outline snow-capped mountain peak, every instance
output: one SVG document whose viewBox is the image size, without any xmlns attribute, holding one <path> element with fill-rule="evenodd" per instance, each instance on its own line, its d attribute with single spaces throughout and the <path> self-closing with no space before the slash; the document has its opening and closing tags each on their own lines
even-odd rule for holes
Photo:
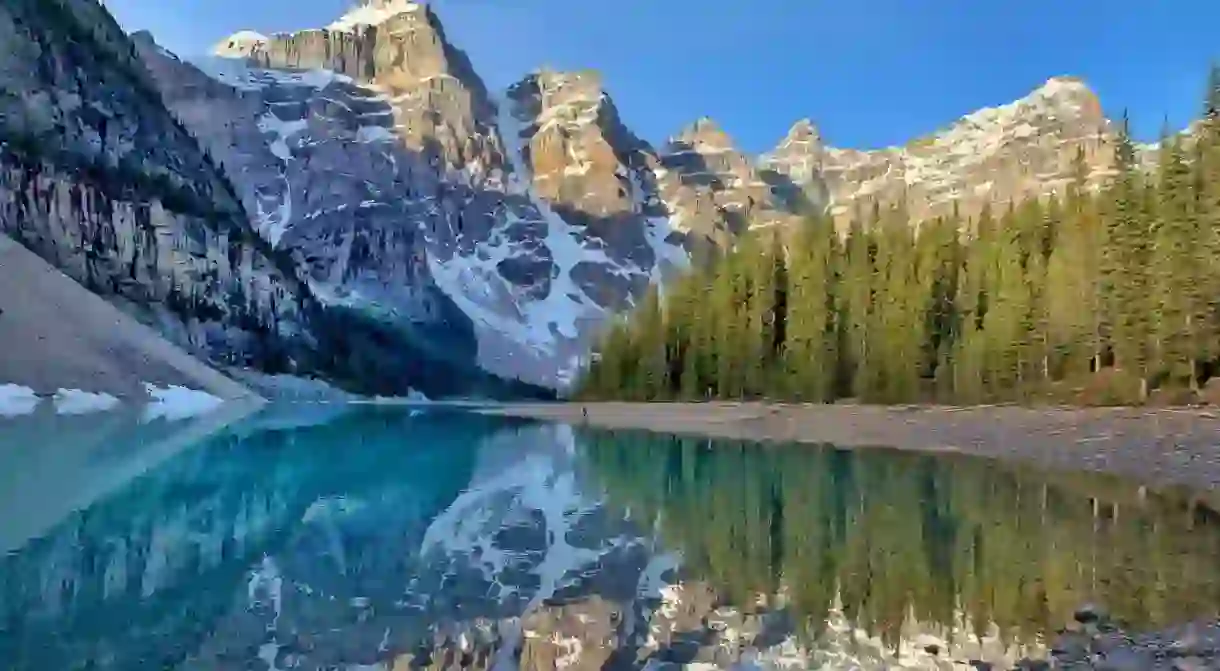
<svg viewBox="0 0 1220 671">
<path fill-rule="evenodd" d="M 211 52 L 214 56 L 230 58 L 247 58 L 266 44 L 269 39 L 266 35 L 250 30 L 241 30 L 215 44 Z"/>
<path fill-rule="evenodd" d="M 409 0 L 361 0 L 341 17 L 327 26 L 327 30 L 338 31 L 350 31 L 370 26 L 375 26 L 385 22 L 401 14 L 420 11 L 423 7 L 422 3 Z"/>
<path fill-rule="evenodd" d="M 1076 78 L 1054 77 L 1020 100 L 968 114 L 939 132 L 901 147 L 866 152 L 828 147 L 812 120 L 799 120 L 774 150 L 756 159 L 738 150 L 728 132 L 709 117 L 701 117 L 658 149 L 637 137 L 622 119 L 598 72 L 539 69 L 499 94 L 491 94 L 464 53 L 448 41 L 437 16 L 423 3 L 406 0 L 365 0 L 324 29 L 270 37 L 244 30 L 218 44 L 215 59 L 196 64 L 222 86 L 194 86 L 190 67 L 150 48 L 147 59 L 172 108 L 225 166 L 266 239 L 295 255 L 315 292 L 329 303 L 349 306 L 409 329 L 441 354 L 467 358 L 496 374 L 559 387 L 570 381 L 605 318 L 633 306 L 650 283 L 662 282 L 704 246 L 727 246 L 750 227 L 785 226 L 824 210 L 843 220 L 865 200 L 911 198 L 915 218 L 937 214 L 957 200 L 967 215 L 986 202 L 1044 192 L 1061 183 L 1068 156 L 1084 146 L 1093 165 L 1105 165 L 1105 123 L 1094 95 Z M 456 353 L 451 338 L 455 325 L 471 334 Z M 371 30 L 393 21 L 394 30 Z"/>
</svg>

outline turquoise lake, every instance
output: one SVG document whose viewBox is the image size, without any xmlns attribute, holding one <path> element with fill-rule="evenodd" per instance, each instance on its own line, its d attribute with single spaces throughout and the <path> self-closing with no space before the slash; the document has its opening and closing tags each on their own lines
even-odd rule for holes
<svg viewBox="0 0 1220 671">
<path fill-rule="evenodd" d="M 1220 521 L 1207 494 L 1155 490 L 1098 474 L 1051 473 L 964 456 L 758 444 L 503 419 L 448 409 L 365 405 L 291 405 L 221 411 L 191 420 L 146 422 L 122 412 L 67 417 L 44 413 L 0 421 L 0 669 L 401 669 L 938 668 L 1005 668 L 1053 657 L 1068 669 L 1121 658 L 1153 668 L 1169 659 L 1209 659 L 1220 600 Z"/>
</svg>

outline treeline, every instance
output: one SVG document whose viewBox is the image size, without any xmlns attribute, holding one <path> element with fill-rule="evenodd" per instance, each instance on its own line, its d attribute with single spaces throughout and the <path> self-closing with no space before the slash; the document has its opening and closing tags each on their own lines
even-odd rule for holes
<svg viewBox="0 0 1220 671">
<path fill-rule="evenodd" d="M 747 235 L 725 257 L 661 289 L 653 287 L 632 314 L 610 326 L 574 392 L 578 398 L 654 399 L 769 398 L 823 403 L 846 397 L 878 403 L 1030 401 L 1041 398 L 1080 403 L 1141 403 L 1155 392 L 1172 401 L 1195 399 L 1220 362 L 1220 70 L 1213 69 L 1204 117 L 1189 136 L 1164 137 L 1155 171 L 1142 170 L 1124 118 L 1115 146 L 1114 174 L 1100 191 L 1089 190 L 1084 152 L 1076 156 L 1073 178 L 1060 195 L 984 211 L 971 221 L 955 215 L 914 224 L 899 205 L 856 218 L 844 237 L 827 218 L 814 218 L 794 233 L 767 229 Z"/>
</svg>

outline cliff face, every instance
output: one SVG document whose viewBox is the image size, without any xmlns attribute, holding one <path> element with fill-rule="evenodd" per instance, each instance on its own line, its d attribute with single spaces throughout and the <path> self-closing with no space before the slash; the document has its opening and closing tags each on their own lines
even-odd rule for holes
<svg viewBox="0 0 1220 671">
<path fill-rule="evenodd" d="M 736 149 L 730 137 L 711 119 L 703 117 L 669 140 L 662 156 L 666 180 L 665 197 L 672 205 L 684 227 L 701 232 L 722 246 L 726 246 L 752 226 L 767 226 L 780 225 L 794 221 L 795 210 L 790 208 L 781 196 L 783 184 L 776 184 L 776 189 L 764 179 L 764 171 L 755 166 L 751 159 Z M 766 171 L 766 175 L 774 181 L 787 182 L 785 176 L 775 171 Z"/>
<path fill-rule="evenodd" d="M 1077 151 L 1084 151 L 1087 178 L 1096 186 L 1108 176 L 1114 136 L 1095 96 L 1077 79 L 1058 77 L 1014 103 L 969 114 L 946 129 L 902 146 L 866 152 L 830 147 L 810 120 L 797 122 L 774 152 L 748 157 L 712 119 L 701 119 L 656 148 L 631 133 L 595 72 L 536 71 L 501 93 L 489 92 L 464 54 L 448 41 L 436 15 L 426 4 L 401 0 L 367 0 L 325 28 L 268 37 L 244 30 L 218 43 L 214 57 L 185 64 L 150 43 L 140 50 L 174 111 L 224 164 L 264 236 L 299 261 L 315 290 L 328 302 L 387 316 L 402 327 L 446 335 L 445 324 L 468 319 L 473 336 L 462 344 L 486 370 L 554 386 L 567 382 L 602 319 L 634 305 L 647 287 L 716 249 L 731 246 L 748 227 L 790 227 L 811 214 L 830 212 L 841 225 L 874 206 L 904 203 L 914 222 L 959 210 L 966 218 L 991 205 L 1062 191 L 1072 177 Z"/>
<path fill-rule="evenodd" d="M 0 66 L 0 229 L 76 280 L 203 357 L 224 364 L 327 377 L 362 391 L 403 394 L 412 387 L 430 394 L 465 394 L 504 389 L 476 367 L 471 321 L 428 285 L 418 232 L 396 225 L 414 213 L 405 209 L 378 211 L 376 197 L 391 204 L 411 189 L 431 189 L 411 206 L 425 209 L 439 182 L 410 178 L 417 156 L 387 151 L 381 139 L 386 108 L 336 74 L 326 74 L 323 85 L 303 74 L 256 97 L 245 87 L 226 87 L 163 53 L 145 37 L 136 46 L 94 0 L 18 0 L 0 7 L 0 36 L 10 51 Z M 296 206 L 325 221 L 326 210 L 353 210 L 341 227 L 301 227 L 291 250 L 278 246 Z M 307 148 L 297 165 L 289 148 L 306 115 L 332 142 Z M 330 110 L 352 105 L 373 120 L 344 135 L 342 123 L 327 121 Z M 407 330 L 384 327 L 385 316 L 405 309 L 412 317 Z M 411 289 L 384 299 L 368 288 L 386 285 Z M 332 169 L 308 171 L 305 181 L 293 181 L 297 170 L 312 162 Z M 375 255 L 387 261 L 372 272 L 358 262 Z M 365 162 L 365 174 L 350 176 L 338 167 Z M 354 313 L 347 306 L 360 291 L 360 306 L 379 308 Z M 158 77 L 185 77 L 176 87 L 161 86 Z M 242 178 L 243 189 L 236 189 L 221 167 Z M 402 158 L 402 171 L 383 169 Z M 317 93 L 333 82 L 332 96 Z"/>
<path fill-rule="evenodd" d="M 562 386 L 572 377 L 604 318 L 633 306 L 647 288 L 704 255 L 732 245 L 750 227 L 790 227 L 811 214 L 827 211 L 842 225 L 875 205 L 904 204 L 914 222 L 958 211 L 967 218 L 990 205 L 1063 191 L 1081 151 L 1089 184 L 1100 185 L 1111 172 L 1113 133 L 1095 95 L 1079 80 L 1059 76 L 1014 103 L 971 113 L 945 129 L 899 147 L 865 151 L 829 147 L 812 121 L 798 121 L 775 150 L 761 157 L 748 156 L 710 119 L 701 119 L 656 148 L 631 133 L 595 72 L 537 71 L 502 92 L 490 92 L 428 5 L 406 0 L 366 0 L 325 28 L 268 36 L 242 30 L 217 44 L 213 56 L 183 61 L 144 35 L 115 51 L 140 83 L 133 90 L 156 90 L 172 114 L 162 123 L 181 123 L 207 152 L 168 160 L 175 143 L 153 148 L 150 164 L 174 167 L 163 180 L 179 189 L 187 181 L 209 210 L 246 212 L 256 234 L 250 270 L 230 269 L 214 255 L 228 244 L 208 218 L 178 204 L 164 208 L 171 216 L 205 219 L 201 260 L 184 262 L 214 268 L 220 283 L 239 276 L 264 321 L 292 321 L 292 314 L 271 320 L 270 308 L 301 294 L 409 342 L 411 376 L 426 376 L 434 361 L 455 370 L 469 366 L 549 386 Z M 136 261 L 159 256 L 158 264 L 181 265 L 162 244 Z M 197 230 L 200 226 L 177 220 L 161 225 L 162 230 Z M 261 261 L 285 279 L 260 281 Z M 230 180 L 211 181 L 213 158 Z M 121 33 L 107 33 L 110 42 L 124 44 Z M 114 264 L 133 264 L 131 251 Z M 22 105 L 41 105 L 32 95 Z"/>
<path fill-rule="evenodd" d="M 449 44 L 434 13 L 416 3 L 386 2 L 364 4 L 327 28 L 267 38 L 244 32 L 220 43 L 216 56 L 188 63 L 156 46 L 146 35 L 137 38 L 140 53 L 171 110 L 222 164 L 264 239 L 291 258 L 314 293 L 327 305 L 342 306 L 379 318 L 408 333 L 436 356 L 473 359 L 490 372 L 549 385 L 563 385 L 575 369 L 597 324 L 610 312 L 630 306 L 651 280 L 684 264 L 683 235 L 674 235 L 648 172 L 660 160 L 624 127 L 594 81 L 591 108 L 576 114 L 583 95 L 560 75 L 531 77 L 501 96 L 490 95 L 461 52 Z M 589 148 L 599 167 L 586 177 L 562 163 Z"/>
<path fill-rule="evenodd" d="M 952 214 L 955 203 L 963 217 L 977 216 L 984 204 L 999 205 L 1063 192 L 1073 176 L 1073 164 L 1079 151 L 1084 153 L 1085 176 L 1093 187 L 1101 184 L 1110 173 L 1115 135 L 1096 96 L 1080 79 L 1058 76 L 1021 99 L 1009 104 L 970 113 L 946 128 L 898 147 L 867 151 L 826 147 L 810 122 L 799 122 L 775 151 L 762 159 L 764 163 L 798 183 L 827 193 L 829 212 L 842 224 L 861 211 L 867 217 L 875 200 L 886 206 L 903 202 L 914 221 Z"/>
<path fill-rule="evenodd" d="M 125 36 L 99 6 L 85 0 L 19 0 L 0 7 L 0 32 L 9 51 L 0 71 L 0 139 L 0 229 L 90 289 L 124 303 L 146 320 L 159 322 L 178 340 L 217 359 L 251 362 L 265 359 L 270 338 L 289 346 L 300 326 L 303 295 L 289 267 L 278 267 L 266 247 L 245 225 L 244 214 L 230 187 L 185 130 L 164 109 L 147 73 L 141 70 Z"/>
</svg>

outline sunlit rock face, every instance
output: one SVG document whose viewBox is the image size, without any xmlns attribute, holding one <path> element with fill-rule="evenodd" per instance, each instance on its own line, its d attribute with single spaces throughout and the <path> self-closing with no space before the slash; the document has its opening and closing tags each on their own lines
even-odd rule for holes
<svg viewBox="0 0 1220 671">
<path fill-rule="evenodd" d="M 238 34 L 216 49 L 231 58 L 209 57 L 211 77 L 157 46 L 146 33 L 128 37 L 95 0 L 22 0 L 0 7 L 0 31 L 10 52 L 0 70 L 5 95 L 0 102 L 0 233 L 31 250 L 55 268 L 198 357 L 220 366 L 325 378 L 359 393 L 404 394 L 414 388 L 436 396 L 521 394 L 521 388 L 490 377 L 480 365 L 475 323 L 437 284 L 432 257 L 424 253 L 428 226 L 403 226 L 423 219 L 447 184 L 415 154 L 386 144 L 392 110 L 385 97 L 329 70 L 255 71 L 241 64 L 278 42 L 248 33 Z M 461 227 L 463 197 L 443 207 Z M 437 248 L 452 244 L 453 235 L 436 230 Z M 116 368 L 138 368 L 115 354 Z M 336 224 L 330 213 L 351 210 Z M 370 266 L 374 254 L 385 263 Z"/>
<path fill-rule="evenodd" d="M 1073 165 L 1078 153 L 1084 152 L 1084 177 L 1092 187 L 1100 184 L 1111 174 L 1115 129 L 1103 115 L 1099 100 L 1083 81 L 1070 77 L 1054 77 L 1028 95 L 1008 104 L 972 112 L 945 128 L 900 146 L 868 151 L 825 146 L 808 121 L 799 122 L 780 145 L 763 162 L 800 184 L 827 193 L 829 212 L 842 224 L 855 216 L 870 217 L 874 201 L 885 207 L 902 204 L 914 222 L 953 214 L 955 206 L 963 218 L 977 216 L 986 203 L 994 207 L 1052 194 L 1063 195 L 1073 176 Z"/>
<path fill-rule="evenodd" d="M 403 328 L 434 354 L 472 360 L 488 371 L 560 388 L 567 386 L 605 319 L 633 307 L 648 287 L 727 247 L 750 229 L 789 230 L 810 216 L 829 211 L 840 225 L 901 203 L 914 223 L 956 211 L 966 220 L 990 205 L 1063 192 L 1073 175 L 1073 160 L 1083 151 L 1085 179 L 1097 186 L 1111 173 L 1114 133 L 1095 96 L 1081 80 L 1058 76 L 1016 102 L 971 113 L 947 128 L 899 147 L 865 151 L 830 147 L 811 120 L 798 121 L 774 150 L 755 158 L 738 150 L 728 132 L 704 117 L 655 147 L 637 137 L 621 117 L 597 72 L 538 70 L 501 92 L 489 91 L 465 54 L 447 38 L 436 12 L 424 2 L 364 1 L 324 28 L 268 36 L 245 30 L 218 41 L 211 57 L 182 61 L 149 43 L 139 51 L 171 109 L 224 167 L 261 234 L 295 261 L 327 304 L 346 306 Z"/>
<path fill-rule="evenodd" d="M 673 231 L 649 174 L 657 160 L 648 146 L 627 132 L 595 78 L 540 72 L 498 95 L 489 92 L 463 53 L 449 43 L 437 16 L 425 4 L 373 1 L 359 6 L 327 28 L 265 38 L 242 32 L 218 43 L 213 57 L 186 62 L 148 42 L 141 51 L 170 107 L 226 168 L 264 237 L 301 263 L 322 300 L 374 314 L 409 330 L 442 354 L 451 343 L 458 358 L 468 350 L 481 367 L 497 374 L 553 386 L 566 385 L 604 317 L 630 307 L 650 283 L 686 265 L 684 236 Z M 470 323 L 469 342 L 447 325 Z"/>
<path fill-rule="evenodd" d="M 589 432 L 431 410 L 338 406 L 329 418 L 291 408 L 271 408 L 244 420 L 59 522 L 0 562 L 0 651 L 12 668 L 129 668 L 136 659 L 175 669 L 299 668 L 318 669 L 766 669 L 1009 668 L 1038 659 L 1088 669 L 1090 650 L 1138 661 L 1141 668 L 1171 668 L 1172 651 L 1207 656 L 1217 651 L 1215 627 L 1187 624 L 1217 614 L 1215 552 L 1220 545 L 1220 527 L 1213 514 L 1175 495 L 1152 493 L 1105 476 L 1049 476 L 965 458 L 754 445 L 629 433 Z"/>
</svg>

